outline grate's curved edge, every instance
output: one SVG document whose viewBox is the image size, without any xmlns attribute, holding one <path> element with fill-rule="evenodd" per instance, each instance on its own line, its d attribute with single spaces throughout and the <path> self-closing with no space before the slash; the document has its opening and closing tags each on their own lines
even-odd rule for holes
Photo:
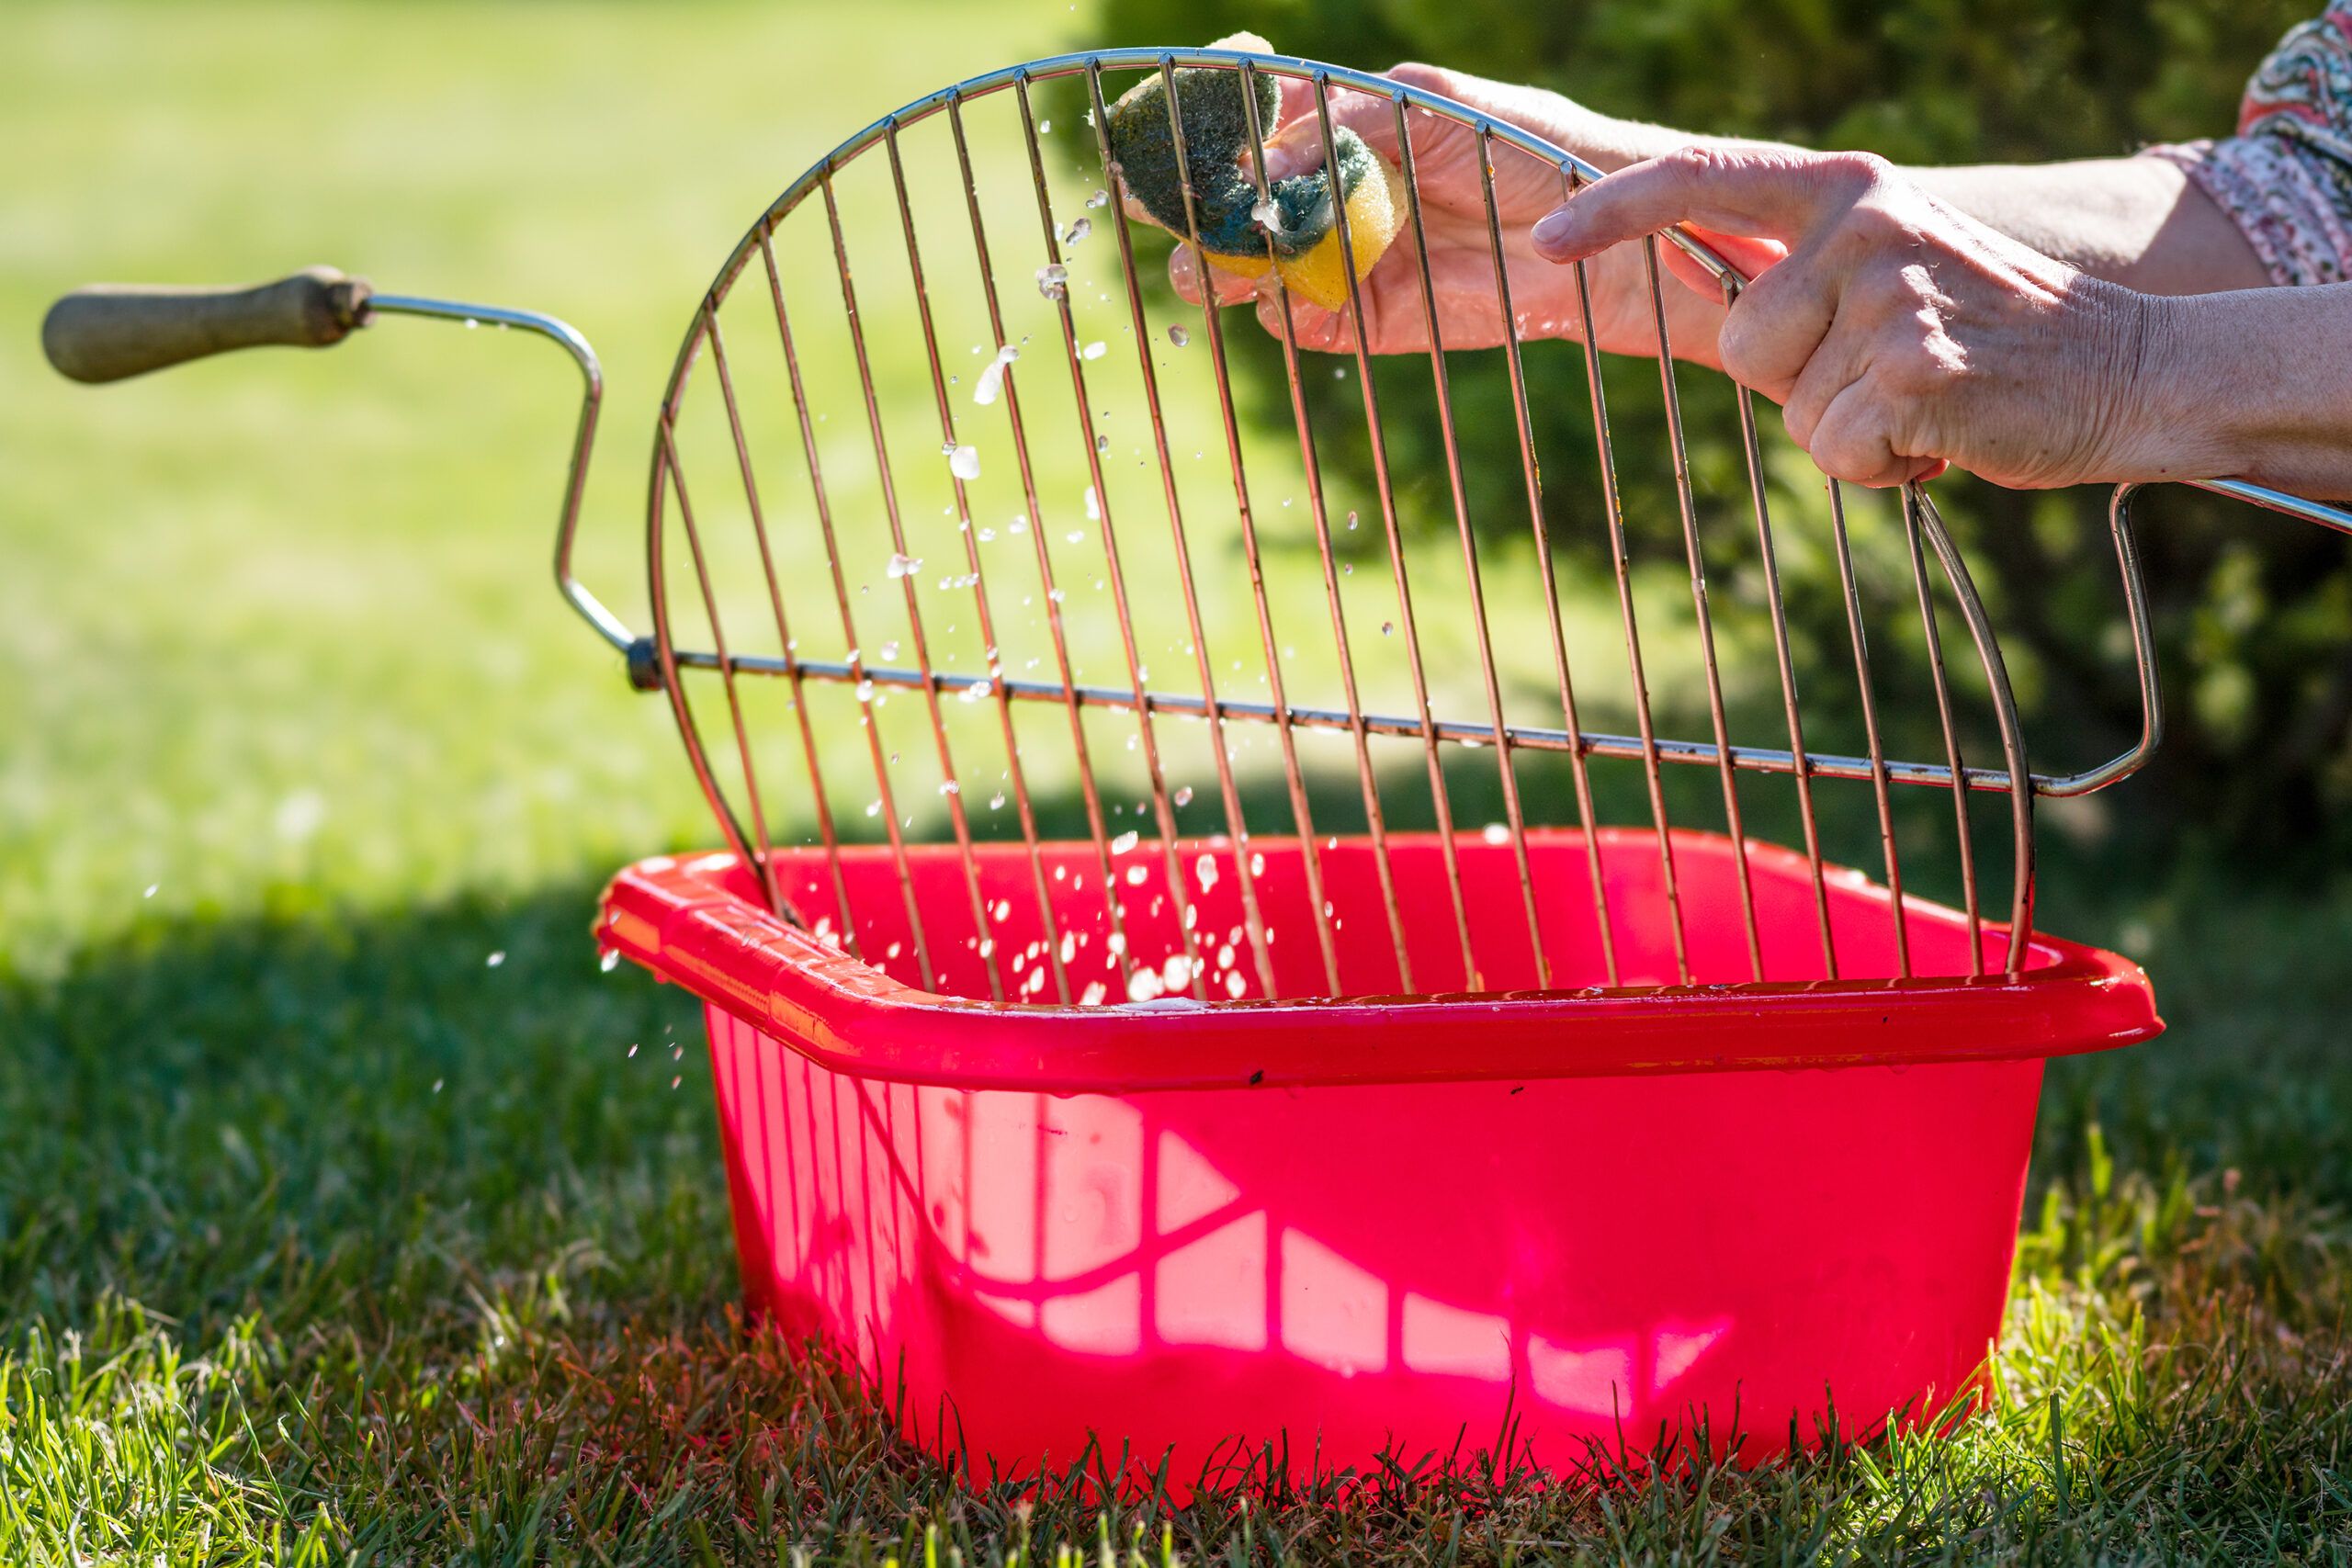
<svg viewBox="0 0 2352 1568">
<path fill-rule="evenodd" d="M 2035 793 L 2081 794 L 2125 776 L 2144 760 L 2159 720 L 2142 590 L 2120 508 L 2116 515 L 2119 563 L 2144 691 L 2151 704 L 2142 746 L 2084 774 L 2052 777 L 2029 773 L 2024 740 L 1996 639 L 1963 562 L 1923 489 L 1910 487 L 1904 495 L 1903 525 L 1908 536 L 1921 625 L 1934 674 L 1946 754 L 1940 761 L 1918 762 L 1886 757 L 1879 743 L 1858 597 L 1847 553 L 1838 485 L 1829 485 L 1862 711 L 1869 730 L 1869 755 L 1824 754 L 1807 747 L 1774 566 L 1773 531 L 1766 504 L 1766 478 L 1747 393 L 1740 393 L 1743 434 L 1757 536 L 1765 571 L 1789 742 L 1782 748 L 1734 745 L 1724 730 L 1713 639 L 1704 649 L 1717 729 L 1713 740 L 1662 739 L 1653 731 L 1648 694 L 1640 676 L 1640 640 L 1613 488 L 1606 496 L 1613 534 L 1627 655 L 1633 660 L 1640 733 L 1634 737 L 1589 730 L 1575 722 L 1575 706 L 1560 640 L 1558 596 L 1549 593 L 1555 647 L 1560 649 L 1560 692 L 1569 722 L 1558 728 L 1507 724 L 1489 669 L 1487 720 L 1443 718 L 1429 712 L 1425 698 L 1420 716 L 1365 712 L 1351 689 L 1346 712 L 1290 705 L 1278 686 L 1266 705 L 1219 699 L 1210 686 L 1204 662 L 1202 696 L 1163 692 L 1146 686 L 1122 596 L 1118 607 L 1134 680 L 1127 689 L 1081 687 L 1064 655 L 1059 682 L 982 681 L 1001 713 L 1007 744 L 1017 759 L 1012 739 L 1015 703 L 1055 703 L 1068 709 L 1093 840 L 1107 886 L 1111 845 L 1086 759 L 1080 709 L 1088 705 L 1132 710 L 1149 761 L 1159 847 L 1169 866 L 1170 893 L 1181 902 L 1182 878 L 1174 874 L 1178 839 L 1153 741 L 1155 715 L 1183 712 L 1188 703 L 1220 734 L 1227 722 L 1269 724 L 1278 735 L 1291 793 L 1296 835 L 1308 848 L 1308 878 L 1317 876 L 1306 790 L 1292 739 L 1295 732 L 1326 728 L 1355 737 L 1361 784 L 1375 840 L 1380 839 L 1379 795 L 1363 742 L 1368 735 L 1420 737 L 1428 755 L 1441 831 L 1451 846 L 1453 830 L 1437 756 L 1440 744 L 1486 744 L 1495 749 L 1505 803 L 1509 838 L 1521 867 L 1532 952 L 1546 953 L 1532 878 L 1526 876 L 1526 823 L 1516 793 L 1515 754 L 1563 751 L 1576 770 L 1578 821 L 1591 822 L 1592 806 L 1582 783 L 1587 758 L 1628 757 L 1640 760 L 1647 778 L 1668 922 L 1679 943 L 1690 912 L 1680 908 L 1674 866 L 1675 830 L 1669 822 L 1659 773 L 1664 762 L 1715 768 L 1721 774 L 1736 855 L 1744 855 L 1736 776 L 1779 773 L 1794 781 L 1813 886 L 1823 967 L 1836 975 L 1840 960 L 1828 915 L 1826 885 L 1811 787 L 1815 779 L 1860 779 L 1874 784 L 1889 886 L 1903 886 L 1888 790 L 1894 784 L 1943 788 L 1952 795 L 1964 913 L 1973 929 L 1982 929 L 1967 798 L 1973 791 L 2010 795 L 2010 926 L 2029 932 L 2032 926 L 2032 796 Z M 992 319 L 997 315 L 995 284 L 962 118 L 965 106 L 995 94 L 1011 92 L 1018 102 L 1043 225 L 1045 254 L 1056 264 L 1060 257 L 1038 141 L 1038 121 L 1029 100 L 1033 84 L 1071 75 L 1084 76 L 1092 107 L 1104 181 L 1120 188 L 1102 112 L 1104 70 L 1156 72 L 1170 88 L 1166 101 L 1181 164 L 1185 139 L 1175 85 L 1177 69 L 1239 72 L 1246 80 L 1260 72 L 1310 85 L 1329 152 L 1334 87 L 1386 99 L 1393 107 L 1431 343 L 1439 325 L 1422 235 L 1421 193 L 1412 172 L 1416 132 L 1408 127 L 1408 109 L 1468 133 L 1476 140 L 1489 229 L 1494 235 L 1495 285 L 1505 321 L 1512 320 L 1491 160 L 1497 143 L 1536 158 L 1558 170 L 1563 193 L 1600 171 L 1555 145 L 1468 107 L 1385 78 L 1283 55 L 1199 49 L 1104 49 L 1037 60 L 974 77 L 937 91 L 875 121 L 823 156 L 763 210 L 720 267 L 684 335 L 661 406 L 649 479 L 648 569 L 654 615 L 653 643 L 667 695 L 703 794 L 706 795 L 731 849 L 761 871 L 765 902 L 789 920 L 805 919 L 768 870 L 775 853 L 738 687 L 739 676 L 782 676 L 800 696 L 806 682 L 856 687 L 863 703 L 876 686 L 917 692 L 932 713 L 942 768 L 955 779 L 939 700 L 959 677 L 922 663 L 877 666 L 853 650 L 845 661 L 800 660 L 783 633 L 784 607 L 776 599 L 779 640 L 785 651 L 776 658 L 735 654 L 727 646 L 673 430 L 698 367 L 707 360 L 724 400 L 772 592 L 775 572 L 717 314 L 756 256 L 769 284 L 785 358 L 791 365 L 793 396 L 813 476 L 817 458 L 774 243 L 779 226 L 814 197 L 821 201 L 842 274 L 842 299 L 854 344 L 893 538 L 903 550 L 887 464 L 883 459 L 880 417 L 833 183 L 842 171 L 879 148 L 888 160 L 927 342 L 932 331 L 921 255 L 898 141 L 906 130 L 943 115 L 949 120 L 970 199 L 970 222 Z M 1990 697 L 2003 750 L 2003 767 L 1970 766 L 1962 754 L 1939 644 L 1936 606 L 1926 561 L 1931 555 L 1951 593 Z M 673 515 L 691 549 L 698 590 L 716 642 L 707 650 L 677 646 L 670 606 L 663 535 Z M 742 777 L 741 795 L 720 777 L 681 673 L 687 669 L 717 672 L 723 688 Z M 1249 538 L 1249 495 L 1235 434 L 1218 310 L 1204 304 L 1204 313 L 1227 430 L 1245 539 Z M 1319 530 L 1324 527 L 1287 288 L 1280 290 L 1282 333 L 1308 484 Z M 1525 379 L 1518 357 L 1516 333 L 1504 334 L 1546 593 L 1552 589 L 1527 416 Z M 1476 551 L 1461 501 L 1461 473 L 1450 417 L 1445 413 L 1442 355 L 1424 353 L 1436 373 L 1475 614 L 1483 628 L 1484 610 L 1477 606 Z M 1679 425 L 1673 425 L 1678 475 L 1681 475 L 1692 597 L 1702 638 L 1710 615 Z M 904 885 L 909 845 L 902 836 L 877 728 L 866 716 L 883 823 Z M 841 847 L 808 729 L 806 705 L 796 701 L 815 809 L 827 852 L 838 863 Z M 1669 420 L 1679 417 L 1654 240 L 1649 243 L 1648 271 Z M 1729 302 L 1742 280 L 1701 242 L 1678 229 L 1664 236 L 1719 281 Z M 1051 898 L 1044 881 L 1041 844 L 1023 782 L 1014 777 L 1025 840 L 1037 872 L 1034 892 L 1039 913 L 1051 927 Z M 1110 216 L 1119 238 L 1122 276 L 1139 328 L 1142 304 L 1122 204 L 1114 203 Z M 1595 355 L 1587 350 L 1604 485 L 1613 484 L 1606 410 Z M 949 802 L 952 830 L 965 856 L 967 890 L 977 912 L 980 899 L 978 874 L 971 867 L 972 840 L 959 797 Z M 1767 978 L 1747 872 L 1738 883 L 1754 981 Z M 816 501 L 846 626 L 849 603 L 820 479 Z M 1317 915 L 1315 932 L 1325 959 L 1328 992 L 1346 989 L 1327 916 Z M 927 980 L 934 956 L 910 891 L 902 887 L 905 914 L 914 928 L 914 953 Z M 1085 408 L 1083 375 L 1067 298 L 1061 303 L 1069 373 Z M 1386 897 L 1397 967 L 1411 980 L 1401 913 L 1392 889 Z M 1366 362 L 1356 277 L 1351 264 L 1344 268 L 1352 319 L 1356 323 L 1356 363 Z M 1590 871 L 1594 905 L 1607 948 L 1611 916 L 1596 860 Z M 1221 777 L 1229 826 L 1237 840 L 1250 837 L 1229 777 Z M 935 341 L 929 344 L 943 429 L 955 440 Z M 1249 948 L 1263 980 L 1266 957 L 1261 919 L 1253 910 L 1248 922 Z M 1469 914 L 1454 896 L 1453 919 L 1461 938 L 1464 970 L 1469 966 Z M 845 886 L 837 874 L 830 896 L 846 931 L 857 923 L 848 918 Z M 1207 999 L 1200 957 L 1187 949 L 1194 996 Z M 1114 593 L 1123 595 L 1110 522 L 1104 517 L 1104 545 L 1111 554 Z M 1365 376 L 1365 412 L 1376 448 L 1380 417 Z M 1396 555 L 1400 606 L 1410 636 L 1409 595 Z M 1349 218 L 1342 208 L 1337 224 L 1343 253 L 1351 257 Z M 1171 479 L 1168 507 L 1181 556 L 1183 526 L 1177 515 Z M 1146 353 L 1146 379 L 1155 432 L 1161 423 Z M 1267 128 L 1257 123 L 1254 96 L 1243 95 L 1250 105 L 1251 141 L 1261 145 Z M 914 583 L 906 583 L 908 612 L 921 647 Z M 1384 510 L 1394 539 L 1394 513 L 1386 499 L 1386 470 L 1380 468 Z M 1073 995 L 1057 960 L 1056 994 L 1067 999 Z M 1007 976 L 991 967 L 990 992 L 1002 996 Z M 1577 268 L 1578 299 L 1589 329 L 1590 309 Z M 1052 585 L 1042 536 L 1037 541 L 1039 569 Z M 1327 573 L 1331 564 L 1329 534 L 1320 535 Z M 1385 850 L 1380 854 L 1384 888 L 1390 884 Z M 1970 947 L 1971 971 L 1981 962 L 1981 945 Z M 1188 604 L 1195 591 L 1189 574 L 1182 584 Z M 1896 948 L 1905 942 L 1901 921 L 1894 922 Z M 1898 953 L 1900 972 L 1910 973 L 1908 953 Z M 1110 899 L 1112 922 L 1119 920 L 1118 900 Z M 1021 441 L 1018 409 L 1013 413 L 1015 442 Z"/>
</svg>

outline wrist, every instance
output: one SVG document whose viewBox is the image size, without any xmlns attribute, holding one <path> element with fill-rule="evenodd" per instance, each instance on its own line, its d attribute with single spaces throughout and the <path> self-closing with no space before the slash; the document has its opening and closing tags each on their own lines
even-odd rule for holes
<svg viewBox="0 0 2352 1568">
<path fill-rule="evenodd" d="M 2114 434 L 2089 477 L 2111 482 L 2154 482 L 2226 476 L 2242 468 L 2229 400 L 2214 397 L 2205 382 L 2217 321 L 2212 297 L 2154 295 L 2108 285 L 2102 308 L 2111 317 L 2106 374 L 2113 381 L 2114 396 L 2104 400 Z"/>
</svg>

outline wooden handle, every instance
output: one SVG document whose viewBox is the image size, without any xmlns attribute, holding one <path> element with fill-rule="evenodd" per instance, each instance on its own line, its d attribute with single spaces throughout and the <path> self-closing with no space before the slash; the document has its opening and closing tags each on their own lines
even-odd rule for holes
<svg viewBox="0 0 2352 1568">
<path fill-rule="evenodd" d="M 80 288 L 55 302 L 42 323 L 43 346 L 52 367 L 70 378 L 87 383 L 108 382 L 230 350 L 269 344 L 319 347 L 338 343 L 363 321 L 371 290 L 368 282 L 320 265 L 270 283 L 242 289 L 102 284 Z"/>
</svg>

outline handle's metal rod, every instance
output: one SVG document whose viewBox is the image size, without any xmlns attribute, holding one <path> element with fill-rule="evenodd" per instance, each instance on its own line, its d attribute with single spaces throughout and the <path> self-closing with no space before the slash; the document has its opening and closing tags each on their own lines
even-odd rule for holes
<svg viewBox="0 0 2352 1568">
<path fill-rule="evenodd" d="M 553 568 L 562 598 L 612 647 L 626 653 L 637 638 L 628 626 L 577 580 L 573 566 L 574 546 L 590 456 L 597 428 L 604 387 L 600 364 L 587 339 L 566 322 L 544 313 L 414 296 L 375 293 L 367 300 L 367 314 L 408 315 L 515 329 L 547 338 L 566 351 L 582 374 L 582 393 L 556 538 Z"/>
<path fill-rule="evenodd" d="M 1187 240 L 1202 266 L 1200 299 L 1245 558 L 1253 565 L 1250 573 L 1252 600 L 1270 695 L 1269 716 L 1286 716 L 1291 712 L 1263 575 L 1253 507 L 1248 481 L 1216 292 L 1206 272 L 1208 252 L 1202 243 L 1188 141 L 1182 126 L 1170 56 L 1165 51 L 1156 59 L 1169 110 L 1172 151 L 1186 214 Z M 1327 984 L 1332 995 L 1340 989 L 1336 951 L 1323 909 L 1325 899 L 1319 847 L 1297 757 L 1293 724 L 1285 717 L 1277 726 L 1278 743 Z M 1219 714 L 1232 714 L 1233 704 L 1220 704 Z M 1271 942 L 1271 931 L 1257 939 Z"/>
<path fill-rule="evenodd" d="M 896 131 L 886 141 L 914 299 L 921 324 L 943 443 L 951 448 L 958 444 L 957 431 L 940 355 L 937 333 Z M 982 648 L 993 673 L 1001 664 L 990 602 L 967 483 L 951 469 L 951 490 Z M 1030 974 L 1051 974 L 1058 999 L 1070 1000 L 1067 964 L 1061 953 L 1058 923 L 1053 916 L 1046 871 L 1031 817 L 1023 810 L 1024 841 L 1034 887 L 1040 900 L 1044 959 Z M 986 940 L 989 930 L 987 908 L 980 893 L 959 781 L 949 792 L 954 823 L 971 892 L 977 931 Z M 1020 766 L 1009 705 L 997 703 L 1010 773 Z M 935 690 L 927 699 L 945 768 L 946 739 Z M 959 159 L 968 163 L 962 142 L 960 106 L 951 106 L 950 126 L 957 134 Z M 928 669 L 932 664 L 918 635 L 916 638 L 918 665 Z M 992 947 L 989 956 L 992 984 L 1003 955 Z M 915 581 L 910 574 L 904 581 L 910 604 L 914 597 Z"/>
<path fill-rule="evenodd" d="M 1373 769 L 1330 535 L 1329 513 L 1311 415 L 1306 399 L 1289 288 L 1275 269 L 1276 306 L 1287 381 L 1321 576 L 1369 833 L 1374 852 L 1375 871 L 1395 954 L 1408 989 L 1411 988 L 1409 961 L 1375 774 Z M 1253 70 L 1244 66 L 1242 96 L 1248 126 L 1250 164 L 1261 202 L 1272 200 L 1264 171 L 1263 126 L 1260 123 Z M 1345 205 L 1337 193 L 1334 175 L 1333 216 L 1344 252 L 1347 242 Z M 1276 259 L 1271 234 L 1266 242 L 1270 269 Z M 1352 281 L 1351 259 L 1342 268 Z"/>
<path fill-rule="evenodd" d="M 1460 874 L 1453 814 L 1442 759 L 1400 526 L 1392 489 L 1384 480 L 1382 494 L 1384 529 L 1414 701 L 1415 725 L 1420 738 L 1462 966 L 1463 984 L 1469 985 L 1477 971 Z M 1392 103 L 1409 221 L 1413 231 L 1413 255 L 1425 311 L 1433 315 L 1433 291 L 1410 132 L 1402 104 Z M 1374 398 L 1374 379 L 1367 374 L 1363 378 L 1367 399 Z M 1356 317 L 1361 348 L 1363 320 L 1360 308 Z"/>
<path fill-rule="evenodd" d="M 1014 722 L 1012 694 L 1005 690 L 1001 652 L 978 558 L 977 539 L 967 536 L 967 562 L 974 576 L 985 651 L 990 660 L 1001 732 L 1017 814 L 1033 868 L 1033 885 L 1043 931 L 1053 948 L 1057 976 L 1066 1001 L 1069 983 L 1058 919 L 1040 850 L 1040 836 Z M 949 104 L 949 117 L 992 345 L 999 355 L 1012 345 L 1007 336 L 972 165 L 961 100 Z M 1028 513 L 1039 534 L 1035 547 L 1044 551 L 1042 515 L 1013 367 L 1004 366 L 1000 390 Z M 1082 732 L 1074 728 L 1075 756 L 1091 822 L 1099 824 L 1100 811 Z M 1071 671 L 1061 640 L 1057 606 L 1049 601 L 1047 607 L 1061 673 L 1067 682 Z"/>
<path fill-rule="evenodd" d="M 1941 647 L 1937 611 L 1924 558 L 1917 486 L 1905 486 L 1902 492 L 1902 513 L 1910 568 L 1916 591 L 1950 777 L 1963 777 L 1962 757 Z M 1972 976 L 1983 976 L 1981 913 L 1966 789 L 1952 789 L 1958 858 L 1961 866 Z"/>
<path fill-rule="evenodd" d="M 823 523 L 828 564 L 851 668 L 860 675 L 855 690 L 878 795 L 878 807 L 897 870 L 905 911 L 924 989 L 935 988 L 935 970 L 911 875 L 872 686 L 862 679 L 864 651 L 857 629 L 840 550 L 828 516 Z M 889 535 L 896 553 L 905 556 L 906 542 L 848 257 L 833 182 L 827 180 L 820 188 L 836 262 L 844 320 L 850 333 Z M 985 962 L 993 953 L 985 921 L 975 936 L 975 946 Z M 908 610 L 911 621 L 917 614 L 910 579 Z M 918 655 L 923 668 L 930 663 Z"/>
<path fill-rule="evenodd" d="M 1841 485 L 1831 479 L 1825 483 L 1830 513 L 1831 536 L 1853 656 L 1880 831 L 1898 978 L 1909 978 L 1912 972 L 1902 878 L 1886 763 L 1877 714 L 1861 603 L 1858 592 Z"/>
<path fill-rule="evenodd" d="M 1488 241 L 1529 522 L 1545 611 L 1555 687 L 1566 730 L 1578 733 L 1581 729 L 1546 519 L 1517 321 L 1493 186 L 1490 146 L 1480 147 L 1488 227 Z M 1568 752 L 1578 825 L 1583 836 L 1588 874 L 1606 978 L 1612 987 L 1620 982 L 1620 968 L 1599 842 L 1599 825 L 1591 792 L 1588 759 L 1579 748 Z M 1603 502 L 1613 513 L 1617 501 L 1614 465 L 1604 446 L 1602 468 Z M 1597 379 L 1593 384 L 1595 411 L 1600 409 Z"/>
<path fill-rule="evenodd" d="M 1055 299 L 1089 479 L 1097 500 L 1100 541 L 1103 553 L 1106 575 L 1134 700 L 1142 758 L 1150 793 L 1169 896 L 1173 902 L 1189 987 L 1197 999 L 1206 999 L 1205 966 L 1200 962 L 1191 890 L 1181 863 L 1175 818 L 1146 692 L 1142 665 L 1115 531 L 1113 502 L 1102 465 L 1102 451 L 1087 388 L 1082 350 L 1068 287 Z M 1029 99 L 1025 85 L 1020 91 L 1047 266 L 1063 265 L 1060 239 L 1034 119 L 1028 118 Z M 1116 887 L 1107 890 L 1116 903 Z"/>
<path fill-rule="evenodd" d="M 1177 580 L 1201 690 L 1209 704 L 1210 746 L 1233 853 L 1234 870 L 1243 908 L 1246 937 L 1262 998 L 1275 996 L 1275 985 L 1243 809 L 1222 716 L 1216 711 L 1214 661 L 1200 607 L 1195 571 L 1170 449 L 1131 230 L 1110 140 L 1109 117 L 1098 72 L 1088 73 L 1091 115 L 1110 201 L 1108 220 L 1116 237 L 1125 295 L 1167 514 Z"/>
<path fill-rule="evenodd" d="M 2342 533 L 2352 534 L 2352 510 L 2312 501 L 2236 478 L 2186 481 L 2197 488 L 2306 521 Z"/>
<path fill-rule="evenodd" d="M 1657 239 L 1653 235 L 1644 241 L 1643 259 L 1657 344 L 1662 399 L 1693 613 L 1742 926 L 1752 977 L 1761 981 L 1764 971 L 1751 869 L 1731 743 L 1692 479 L 1690 469 L 1676 369 L 1667 317 L 1662 270 Z M 1598 356 L 1588 353 L 1587 374 L 1597 385 Z M 1588 293 L 1583 314 L 1589 341 L 1591 326 Z"/>
</svg>

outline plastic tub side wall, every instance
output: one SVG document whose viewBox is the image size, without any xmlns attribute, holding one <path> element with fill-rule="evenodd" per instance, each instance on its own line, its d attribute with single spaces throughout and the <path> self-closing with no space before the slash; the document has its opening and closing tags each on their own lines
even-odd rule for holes
<svg viewBox="0 0 2352 1568">
<path fill-rule="evenodd" d="M 1917 1421 L 1973 1387 L 2003 1313 L 2041 1069 L 2038 1059 L 1812 1071 L 1059 1096 L 889 1083 L 831 1070 L 716 1005 L 707 1014 L 747 1299 L 789 1334 L 821 1332 L 855 1358 L 921 1443 L 1007 1472 L 1076 1455 L 1091 1433 L 1185 1480 L 1245 1446 L 1285 1438 L 1295 1466 L 1365 1466 L 1385 1447 L 1405 1455 L 1496 1448 L 1507 1414 L 1538 1461 L 1566 1467 L 1706 1416 L 1724 1447 L 1736 1413 L 1750 1455 L 1785 1449 L 1792 1416 L 1808 1442 L 1831 1400 L 1849 1432 L 1895 1413 Z"/>
</svg>

